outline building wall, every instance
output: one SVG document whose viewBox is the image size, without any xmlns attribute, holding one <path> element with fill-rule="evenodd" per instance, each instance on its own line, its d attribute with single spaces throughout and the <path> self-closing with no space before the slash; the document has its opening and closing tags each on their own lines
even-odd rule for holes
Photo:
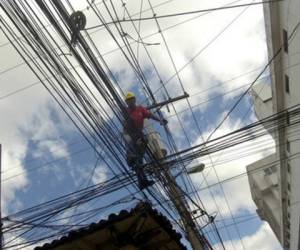
<svg viewBox="0 0 300 250">
<path fill-rule="evenodd" d="M 287 135 L 288 147 L 286 148 L 289 159 L 287 163 L 287 183 L 288 187 L 287 194 L 288 208 L 289 226 L 287 226 L 290 230 L 290 249 L 300 249 L 299 234 L 300 198 L 300 158 L 296 158 L 300 151 L 300 137 L 299 133 L 292 133 L 291 129 L 287 127 Z M 300 63 L 300 26 L 294 35 L 288 42 L 288 51 L 285 51 L 283 57 L 284 77 L 285 107 L 290 107 L 300 103 L 300 65 L 296 65 Z M 282 29 L 286 29 L 288 37 L 290 37 L 292 32 L 300 21 L 299 10 L 300 12 L 300 1 L 284 1 L 284 4 L 281 4 L 281 19 Z"/>
<path fill-rule="evenodd" d="M 276 154 L 273 154 L 256 162 L 252 164 L 247 166 L 248 177 L 250 186 L 250 188 L 253 199 L 257 206 L 257 212 L 262 220 L 268 221 L 270 225 L 278 239 L 280 239 L 280 201 L 278 181 L 277 173 L 279 169 L 279 164 L 274 164 L 277 158 Z"/>
<path fill-rule="evenodd" d="M 266 83 L 267 82 L 263 82 L 253 86 L 251 91 L 250 93 L 253 100 L 253 102 L 255 113 L 257 117 L 257 119 L 261 120 L 273 114 L 273 108 L 272 97 L 271 88 L 270 84 Z M 269 133 L 273 136 L 274 137 L 273 133 Z M 265 127 L 267 130 L 269 129 Z"/>
<path fill-rule="evenodd" d="M 300 23 L 300 0 L 286 0 L 278 3 L 274 3 L 264 6 L 265 21 L 269 59 L 271 59 L 281 46 L 283 47 L 280 53 L 273 62 L 270 67 L 271 74 L 272 104 L 274 114 L 300 103 Z M 278 210 L 272 208 L 269 212 L 266 204 L 276 203 L 276 199 L 272 200 L 269 193 L 260 192 L 261 198 L 264 202 L 258 202 L 257 191 L 252 193 L 253 184 L 260 182 L 264 182 L 268 186 L 266 179 L 261 176 L 257 176 L 249 174 L 249 180 L 251 187 L 252 196 L 258 207 L 259 213 L 264 219 L 268 221 L 284 248 L 293 250 L 300 249 L 299 235 L 300 219 L 299 221 L 300 210 L 300 128 L 292 129 L 288 127 L 273 137 L 278 145 L 275 156 L 279 159 L 278 170 L 276 175 L 278 182 Z M 270 105 L 269 103 L 263 103 L 261 98 L 253 97 L 256 114 L 260 118 L 267 116 Z M 262 162 L 258 161 L 248 167 L 248 171 L 252 168 L 261 166 Z M 275 218 L 279 218 L 279 225 L 276 229 L 274 222 Z M 291 36 L 298 24 L 298 28 L 292 37 Z M 286 50 L 283 44 L 289 44 Z"/>
<path fill-rule="evenodd" d="M 286 71 L 286 75 L 289 77 L 290 87 L 290 91 L 288 95 L 287 93 L 286 104 L 287 106 L 291 106 L 300 103 L 300 66 L 298 65 L 300 61 L 300 33 L 299 28 L 292 39 L 289 45 L 289 49 L 288 54 L 285 59 L 286 63 L 289 67 Z M 290 170 L 291 182 L 291 193 L 290 197 L 291 209 L 291 249 L 300 249 L 299 234 L 300 198 L 300 158 L 295 158 L 297 159 L 290 160 L 291 172 Z M 289 34 L 291 33 L 295 27 L 299 24 L 300 20 L 299 16 L 300 6 L 300 1 L 291 1 L 288 11 L 289 15 L 286 21 L 286 26 Z M 289 136 L 290 144 L 290 153 L 291 155 L 299 153 L 300 149 L 300 140 L 296 141 L 300 136 L 295 134 Z"/>
</svg>

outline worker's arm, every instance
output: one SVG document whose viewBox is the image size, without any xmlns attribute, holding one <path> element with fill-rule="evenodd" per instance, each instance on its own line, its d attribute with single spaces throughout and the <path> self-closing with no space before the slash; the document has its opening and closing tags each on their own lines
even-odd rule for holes
<svg viewBox="0 0 300 250">
<path fill-rule="evenodd" d="M 165 125 L 169 122 L 165 119 L 162 119 L 158 116 L 150 112 L 150 114 L 149 118 L 154 120 L 160 122 L 161 125 Z"/>
<path fill-rule="evenodd" d="M 160 124 L 164 126 L 165 125 L 169 122 L 165 119 L 162 119 L 158 116 L 154 114 L 147 109 L 143 107 L 142 106 L 142 110 L 144 118 L 156 120 L 156 121 L 160 122 Z"/>
</svg>

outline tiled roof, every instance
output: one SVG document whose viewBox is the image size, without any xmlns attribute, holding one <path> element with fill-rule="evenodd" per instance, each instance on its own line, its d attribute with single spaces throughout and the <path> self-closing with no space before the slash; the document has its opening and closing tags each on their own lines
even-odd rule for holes
<svg viewBox="0 0 300 250">
<path fill-rule="evenodd" d="M 125 210 L 121 210 L 118 214 L 110 214 L 106 220 L 101 220 L 97 223 L 93 223 L 86 227 L 71 231 L 65 236 L 62 237 L 49 243 L 46 243 L 42 246 L 34 248 L 37 250 L 45 250 L 61 248 L 62 245 L 68 244 L 81 238 L 83 238 L 100 231 L 109 228 L 113 225 L 119 223 L 132 217 L 136 217 L 140 215 L 146 215 L 150 217 L 154 220 L 156 225 L 165 232 L 168 236 L 168 241 L 172 241 L 176 246 L 176 249 L 187 249 L 180 241 L 182 236 L 174 230 L 169 220 L 155 209 L 154 209 L 147 203 L 140 203 L 129 211 Z"/>
</svg>

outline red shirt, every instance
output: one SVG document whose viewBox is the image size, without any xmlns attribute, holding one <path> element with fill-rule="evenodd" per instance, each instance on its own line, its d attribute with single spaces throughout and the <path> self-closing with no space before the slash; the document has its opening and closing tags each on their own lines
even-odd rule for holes
<svg viewBox="0 0 300 250">
<path fill-rule="evenodd" d="M 133 108 L 127 108 L 127 111 L 133 123 L 134 127 L 134 129 L 137 129 L 139 133 L 140 132 L 143 130 L 144 124 L 144 119 L 149 118 L 151 113 L 144 107 L 142 106 L 136 106 Z M 129 124 L 127 123 L 125 127 L 128 130 L 132 130 L 128 127 L 130 123 Z"/>
</svg>

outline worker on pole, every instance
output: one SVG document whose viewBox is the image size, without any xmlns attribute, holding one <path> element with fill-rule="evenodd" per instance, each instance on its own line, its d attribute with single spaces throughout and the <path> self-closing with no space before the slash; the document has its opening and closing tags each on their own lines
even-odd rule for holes
<svg viewBox="0 0 300 250">
<path fill-rule="evenodd" d="M 152 113 L 144 107 L 136 105 L 136 99 L 134 93 L 128 92 L 125 96 L 125 101 L 127 105 L 127 110 L 128 116 L 125 122 L 124 127 L 124 137 L 128 146 L 127 151 L 127 155 L 126 157 L 128 166 L 132 168 L 136 172 L 138 180 L 138 185 L 141 190 L 154 184 L 153 180 L 149 181 L 146 176 L 142 168 L 143 162 L 143 157 L 145 153 L 147 145 L 147 139 L 143 132 L 144 126 L 144 119 L 152 119 L 156 121 L 160 122 L 161 125 L 165 125 L 168 123 L 166 119 L 162 119 Z"/>
</svg>

